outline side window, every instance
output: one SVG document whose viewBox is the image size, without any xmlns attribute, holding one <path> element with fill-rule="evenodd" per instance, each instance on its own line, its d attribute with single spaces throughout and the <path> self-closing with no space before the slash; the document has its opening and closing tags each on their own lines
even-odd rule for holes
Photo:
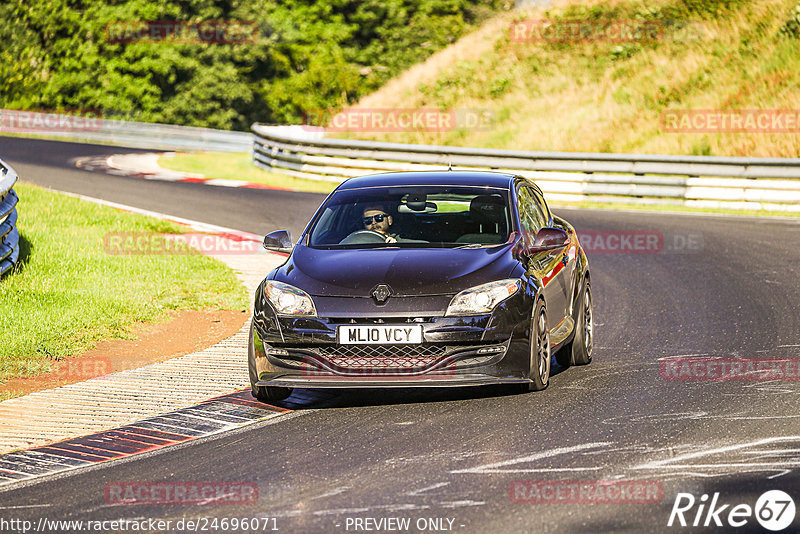
<svg viewBox="0 0 800 534">
<path fill-rule="evenodd" d="M 528 187 L 522 184 L 518 191 L 518 210 L 523 233 L 527 236 L 527 240 L 532 242 L 539 230 L 546 225 L 546 220 L 542 214 L 534 196 L 534 192 Z"/>
<path fill-rule="evenodd" d="M 548 226 L 551 216 L 549 209 L 542 195 L 538 191 L 532 190 L 537 209 L 541 215 L 543 223 L 543 226 Z"/>
</svg>

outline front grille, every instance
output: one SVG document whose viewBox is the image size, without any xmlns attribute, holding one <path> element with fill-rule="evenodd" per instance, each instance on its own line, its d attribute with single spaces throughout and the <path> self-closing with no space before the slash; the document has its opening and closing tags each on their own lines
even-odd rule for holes
<svg viewBox="0 0 800 534">
<path fill-rule="evenodd" d="M 434 364 L 446 354 L 447 349 L 444 345 L 424 344 L 420 345 L 338 345 L 319 349 L 319 354 L 337 368 L 345 370 L 381 369 L 396 369 L 411 370 L 425 368 Z"/>
<path fill-rule="evenodd" d="M 502 359 L 506 348 L 496 342 L 485 342 L 478 344 L 471 343 L 467 344 L 424 343 L 419 345 L 337 345 L 333 344 L 277 347 L 267 351 L 268 357 L 282 367 L 302 370 L 309 373 L 320 373 L 331 372 L 344 375 L 385 374 L 422 374 L 434 370 L 460 369 L 484 365 L 494 360 Z M 488 346 L 502 347 L 501 351 L 489 353 L 478 353 L 479 350 Z M 279 350 L 282 354 L 276 354 Z"/>
<path fill-rule="evenodd" d="M 435 318 L 433 317 L 374 317 L 352 318 L 340 318 L 335 317 L 325 319 L 332 325 L 349 324 L 398 324 L 409 323 L 413 324 L 426 323 L 432 323 Z"/>
</svg>

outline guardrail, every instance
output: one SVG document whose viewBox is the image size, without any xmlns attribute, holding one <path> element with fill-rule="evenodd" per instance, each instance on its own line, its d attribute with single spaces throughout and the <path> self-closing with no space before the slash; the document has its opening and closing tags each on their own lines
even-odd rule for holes
<svg viewBox="0 0 800 534">
<path fill-rule="evenodd" d="M 800 211 L 800 159 L 646 155 L 521 151 L 444 146 L 419 145 L 323 138 L 321 131 L 305 131 L 300 127 L 271 126 L 256 123 L 252 127 L 254 133 L 253 156 L 254 164 L 265 169 L 303 178 L 340 182 L 350 177 L 380 172 L 421 170 L 472 169 L 514 173 L 533 178 L 551 200 L 678 205 L 776 211 Z"/>
<path fill-rule="evenodd" d="M 13 188 L 17 180 L 17 173 L 0 159 L 0 276 L 4 275 L 17 263 L 20 251 L 19 242 L 19 234 L 16 227 L 17 217 L 16 207 L 18 198 Z"/>
<path fill-rule="evenodd" d="M 254 136 L 248 132 L 242 132 L 154 123 L 148 123 L 60 114 L 13 110 L 0 110 L 0 134 L 4 132 L 55 137 L 73 140 L 161 150 L 193 150 L 239 152 L 250 152 Z"/>
</svg>

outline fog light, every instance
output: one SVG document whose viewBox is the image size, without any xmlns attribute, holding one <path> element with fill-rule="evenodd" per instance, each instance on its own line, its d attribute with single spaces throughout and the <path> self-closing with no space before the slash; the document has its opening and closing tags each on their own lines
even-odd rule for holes
<svg viewBox="0 0 800 534">
<path fill-rule="evenodd" d="M 267 354 L 274 356 L 289 356 L 289 352 L 287 350 L 283 349 L 269 349 L 268 351 L 267 349 Z"/>
<path fill-rule="evenodd" d="M 496 353 L 504 351 L 504 347 L 500 346 L 496 346 L 494 347 L 487 347 L 479 349 L 477 352 L 479 354 Z"/>
</svg>

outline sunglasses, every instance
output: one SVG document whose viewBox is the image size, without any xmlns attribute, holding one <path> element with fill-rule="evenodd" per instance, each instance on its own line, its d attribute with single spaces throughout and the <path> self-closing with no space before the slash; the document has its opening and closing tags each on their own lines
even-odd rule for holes
<svg viewBox="0 0 800 534">
<path fill-rule="evenodd" d="M 390 215 L 384 214 L 380 214 L 372 216 L 367 216 L 362 218 L 362 223 L 366 226 L 372 224 L 373 220 L 378 223 L 383 222 L 385 218 L 389 216 Z"/>
</svg>

